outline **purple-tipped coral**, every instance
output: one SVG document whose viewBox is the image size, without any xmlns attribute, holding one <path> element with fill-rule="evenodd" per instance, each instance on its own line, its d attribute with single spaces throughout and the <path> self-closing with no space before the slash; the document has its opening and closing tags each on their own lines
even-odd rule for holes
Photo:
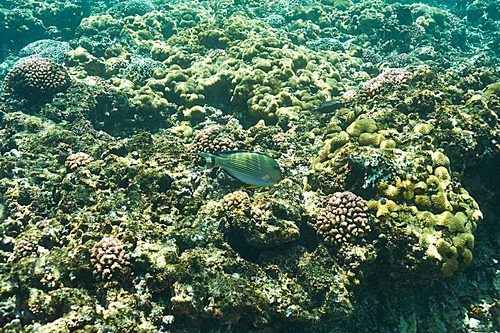
<svg viewBox="0 0 500 333">
<path fill-rule="evenodd" d="M 93 161 L 93 158 L 89 155 L 83 152 L 79 152 L 68 156 L 67 160 L 66 161 L 66 165 L 72 170 L 73 170 L 81 166 L 87 165 L 88 164 Z"/>
<path fill-rule="evenodd" d="M 216 125 L 205 129 L 199 132 L 194 139 L 192 144 L 189 149 L 189 153 L 199 153 L 201 152 L 214 154 L 218 152 L 236 150 L 237 148 L 236 144 L 232 140 L 225 138 L 218 137 L 222 134 L 223 126 Z M 201 156 L 192 155 L 193 160 L 196 162 L 204 162 L 204 158 L 200 157 Z"/>
<path fill-rule="evenodd" d="M 364 93 L 370 95 L 383 91 L 392 90 L 397 90 L 407 86 L 413 77 L 413 74 L 405 69 L 401 68 L 390 68 L 380 74 L 376 77 L 370 80 L 363 84 L 360 90 L 360 93 Z"/>
<path fill-rule="evenodd" d="M 129 256 L 116 239 L 105 237 L 96 244 L 92 250 L 91 257 L 91 261 L 94 266 L 94 275 L 99 276 L 104 280 L 110 280 L 113 276 L 122 272 L 123 268 L 129 265 Z"/>
<path fill-rule="evenodd" d="M 70 84 L 70 78 L 65 67 L 57 64 L 51 60 L 46 58 L 29 58 L 17 64 L 10 70 L 5 78 L 3 87 L 4 91 L 19 97 L 28 98 L 37 98 L 43 96 L 48 96 L 66 90 Z"/>
<path fill-rule="evenodd" d="M 28 241 L 23 239 L 18 242 L 14 249 L 14 250 L 13 254 L 9 257 L 8 261 L 12 261 L 15 259 L 29 256 L 34 251 L 34 247 L 32 243 Z"/>
<path fill-rule="evenodd" d="M 364 199 L 350 192 L 336 192 L 329 201 L 327 207 L 322 210 L 319 215 L 316 223 L 314 227 L 319 235 L 321 235 L 325 243 L 332 245 L 338 244 L 342 242 L 352 241 L 355 239 L 362 239 L 371 229 L 368 224 L 367 205 Z"/>
</svg>

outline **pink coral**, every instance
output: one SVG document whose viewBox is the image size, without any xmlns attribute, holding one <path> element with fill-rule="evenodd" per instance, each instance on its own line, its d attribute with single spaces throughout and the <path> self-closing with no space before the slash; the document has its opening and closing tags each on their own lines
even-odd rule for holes
<svg viewBox="0 0 500 333">
<path fill-rule="evenodd" d="M 194 139 L 193 143 L 189 149 L 189 153 L 199 153 L 201 152 L 214 154 L 218 152 L 236 150 L 237 148 L 236 144 L 231 140 L 227 138 L 220 137 L 218 136 L 223 134 L 223 127 L 219 125 L 215 125 L 205 129 L 199 132 Z M 204 158 L 196 155 L 191 155 L 194 161 L 200 163 L 200 162 L 204 163 Z"/>
<path fill-rule="evenodd" d="M 359 92 L 371 95 L 375 93 L 383 92 L 383 91 L 400 89 L 405 86 L 409 83 L 413 77 L 412 73 L 402 68 L 390 68 L 380 74 L 376 77 L 370 80 L 363 84 Z"/>
<path fill-rule="evenodd" d="M 74 170 L 80 166 L 83 166 L 88 164 L 93 161 L 93 158 L 89 155 L 83 152 L 78 152 L 67 157 L 66 164 L 70 169 Z"/>
<path fill-rule="evenodd" d="M 30 255 L 34 252 L 34 248 L 32 243 L 27 240 L 22 239 L 18 242 L 14 249 L 14 250 L 13 254 L 9 257 L 8 261 L 12 261 L 18 258 L 26 257 Z"/>
<path fill-rule="evenodd" d="M 130 265 L 129 256 L 115 238 L 104 237 L 93 247 L 91 255 L 91 261 L 95 268 L 94 275 L 100 276 L 104 280 L 110 280 L 115 275 L 122 272 L 123 268 Z"/>
<path fill-rule="evenodd" d="M 364 199 L 350 192 L 336 192 L 330 199 L 326 208 L 321 211 L 314 226 L 317 232 L 327 244 L 334 245 L 343 242 L 352 241 L 356 239 L 362 239 L 371 229 L 368 223 L 369 221 L 367 213 L 368 207 Z"/>
</svg>

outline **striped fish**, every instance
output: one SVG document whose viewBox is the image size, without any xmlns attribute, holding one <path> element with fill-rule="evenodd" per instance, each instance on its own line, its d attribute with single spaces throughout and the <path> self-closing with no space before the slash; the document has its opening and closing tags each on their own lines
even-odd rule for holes
<svg viewBox="0 0 500 333">
<path fill-rule="evenodd" d="M 279 182 L 282 178 L 281 170 L 277 162 L 272 158 L 264 154 L 252 151 L 246 151 L 241 150 L 237 151 L 230 151 L 218 152 L 217 155 L 208 153 L 192 153 L 205 158 L 206 166 L 197 170 L 203 170 L 217 167 L 221 167 L 233 177 L 245 183 L 247 188 L 254 188 L 273 185 Z"/>
</svg>

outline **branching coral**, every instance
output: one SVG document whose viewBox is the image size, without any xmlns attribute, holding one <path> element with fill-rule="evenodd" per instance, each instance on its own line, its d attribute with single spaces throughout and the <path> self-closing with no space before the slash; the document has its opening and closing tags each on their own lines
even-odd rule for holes
<svg viewBox="0 0 500 333">
<path fill-rule="evenodd" d="M 316 223 L 314 227 L 319 235 L 321 235 L 324 241 L 331 245 L 352 241 L 356 239 L 362 239 L 371 230 L 367 213 L 368 207 L 364 199 L 349 192 L 336 192 L 330 199 L 326 208 L 321 211 Z"/>
<path fill-rule="evenodd" d="M 104 237 L 93 247 L 91 255 L 91 261 L 94 266 L 94 275 L 106 280 L 110 280 L 116 275 L 122 272 L 123 269 L 130 264 L 129 259 L 130 257 L 115 238 Z"/>
</svg>

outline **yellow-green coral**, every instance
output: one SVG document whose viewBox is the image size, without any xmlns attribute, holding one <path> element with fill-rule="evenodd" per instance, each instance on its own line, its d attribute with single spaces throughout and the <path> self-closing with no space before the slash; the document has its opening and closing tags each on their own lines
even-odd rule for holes
<svg viewBox="0 0 500 333">
<path fill-rule="evenodd" d="M 368 146 L 379 147 L 384 137 L 380 134 L 368 133 L 361 133 L 361 134 L 358 139 L 359 144 L 363 146 Z"/>
<path fill-rule="evenodd" d="M 445 188 L 449 185 L 451 181 L 451 177 L 448 171 L 445 167 L 440 166 L 434 170 L 434 173 L 439 180 L 443 185 L 444 189 Z"/>
<path fill-rule="evenodd" d="M 440 211 L 452 211 L 453 209 L 452 205 L 448 199 L 443 183 L 439 183 L 437 191 L 437 193 L 433 195 L 431 195 L 431 199 L 434 204 L 435 209 L 439 210 Z"/>
<path fill-rule="evenodd" d="M 432 162 L 432 166 L 435 167 L 443 167 L 448 168 L 450 164 L 449 158 L 441 152 L 437 151 L 431 154 Z"/>
<path fill-rule="evenodd" d="M 419 123 L 421 124 L 417 124 L 414 128 L 414 132 L 417 133 L 419 133 L 424 135 L 428 135 L 431 131 L 433 128 L 434 127 L 430 124 L 424 123 Z"/>
<path fill-rule="evenodd" d="M 452 275 L 460 266 L 459 258 L 462 258 L 462 263 L 468 265 L 472 261 L 472 253 L 471 251 L 474 247 L 474 238 L 468 216 L 462 212 L 453 213 L 448 211 L 438 214 L 434 214 L 430 212 L 418 211 L 417 215 L 422 224 L 422 232 L 420 236 L 420 245 L 425 248 L 428 256 L 441 262 L 441 271 L 446 276 Z M 440 228 L 445 228 L 446 233 L 439 232 Z"/>
<path fill-rule="evenodd" d="M 363 118 L 365 119 L 360 119 L 349 125 L 346 131 L 349 135 L 354 136 L 359 136 L 363 133 L 372 133 L 376 131 L 377 129 L 377 125 L 375 121 L 376 120 L 371 119 Z"/>
<path fill-rule="evenodd" d="M 105 62 L 92 55 L 85 49 L 81 47 L 77 47 L 76 49 L 67 52 L 67 59 L 66 61 L 69 67 L 70 66 L 76 67 L 77 70 L 84 70 L 87 75 L 95 75 L 99 76 L 108 77 L 110 73 L 107 72 L 107 68 Z"/>
<path fill-rule="evenodd" d="M 392 200 L 396 200 L 400 192 L 400 187 L 399 187 L 392 185 L 388 185 L 384 188 L 383 192 L 386 197 Z"/>
<path fill-rule="evenodd" d="M 401 192 L 404 199 L 409 200 L 413 199 L 414 197 L 414 184 L 411 180 L 407 179 L 401 181 L 400 182 L 398 178 L 397 185 L 400 189 L 401 187 Z"/>
<path fill-rule="evenodd" d="M 464 224 L 466 222 L 467 218 L 462 214 L 457 217 L 450 212 L 447 211 L 436 215 L 437 225 L 446 227 L 447 228 L 449 232 L 466 232 Z"/>
<path fill-rule="evenodd" d="M 139 110 L 146 113 L 157 111 L 165 109 L 168 105 L 168 101 L 160 95 L 156 93 L 148 86 L 145 86 L 135 91 L 136 95 L 132 100 Z"/>
<path fill-rule="evenodd" d="M 389 149 L 396 148 L 397 145 L 395 141 L 391 139 L 384 139 L 386 140 L 382 140 L 382 142 L 380 144 L 380 148 L 385 149 Z"/>
<path fill-rule="evenodd" d="M 372 200 L 367 203 L 369 209 L 375 211 L 376 211 L 376 217 L 386 216 L 391 215 L 396 212 L 400 210 L 400 207 L 392 200 L 384 198 L 379 199 L 381 200 Z"/>
<path fill-rule="evenodd" d="M 432 204 L 431 200 L 428 195 L 422 194 L 420 194 L 415 196 L 415 204 L 419 206 L 421 206 L 425 208 L 430 208 Z"/>
<path fill-rule="evenodd" d="M 458 260 L 457 262 L 458 255 L 456 247 L 447 242 L 442 238 L 437 241 L 436 246 L 437 250 L 441 257 L 443 262 L 441 270 L 444 276 L 451 276 L 458 268 Z"/>
<path fill-rule="evenodd" d="M 90 26 L 100 31 L 107 30 L 105 29 L 116 27 L 121 28 L 125 24 L 121 21 L 113 18 L 111 15 L 107 14 L 102 14 L 104 15 L 91 16 L 87 18 L 83 18 L 81 23 L 80 24 L 81 27 Z"/>
<path fill-rule="evenodd" d="M 204 107 L 197 105 L 194 106 L 188 109 L 183 110 L 183 114 L 186 119 L 199 121 L 199 120 L 204 118 L 206 114 L 206 111 Z"/>
<path fill-rule="evenodd" d="M 333 134 L 332 138 L 326 141 L 323 147 L 318 154 L 318 156 L 312 161 L 311 165 L 311 169 L 321 169 L 323 162 L 327 161 L 332 158 L 333 158 L 333 154 L 335 150 L 343 146 L 349 141 L 349 137 L 347 133 L 343 131 Z"/>
<path fill-rule="evenodd" d="M 419 153 L 406 152 L 398 149 L 380 149 L 347 143 L 334 150 L 332 141 L 327 141 L 312 164 L 316 172 L 328 179 L 335 171 L 332 165 L 338 155 L 340 159 L 347 151 L 356 168 L 361 168 L 365 173 L 365 186 L 374 186 L 381 198 L 369 200 L 368 207 L 380 221 L 380 228 L 388 228 L 388 233 L 400 234 L 403 238 L 413 234 L 418 238 L 420 247 L 426 254 L 421 260 L 434 260 L 442 274 L 448 276 L 472 261 L 473 232 L 482 215 L 477 204 L 464 189 L 453 187 L 448 164 L 449 159 L 443 154 L 430 151 Z M 382 162 L 394 167 L 397 175 L 380 173 L 380 182 L 367 183 L 366 179 L 370 179 L 373 166 L 379 167 Z M 356 126 L 351 123 L 351 141 L 355 133 L 360 135 L 355 139 L 359 140 L 369 132 L 362 130 L 355 131 Z M 395 133 L 380 131 L 372 134 L 393 136 Z M 342 132 L 328 134 L 337 137 Z M 398 172 L 398 167 L 405 171 Z"/>
</svg>

